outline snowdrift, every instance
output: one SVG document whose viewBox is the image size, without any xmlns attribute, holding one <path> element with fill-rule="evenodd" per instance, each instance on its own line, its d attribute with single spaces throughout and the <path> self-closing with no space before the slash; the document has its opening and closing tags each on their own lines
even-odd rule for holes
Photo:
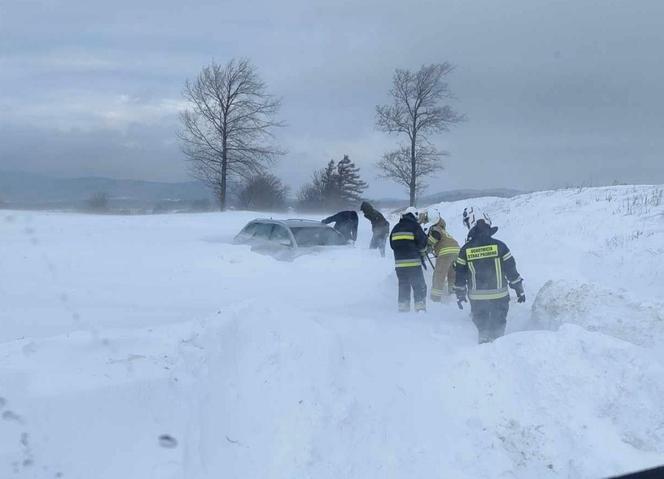
<svg viewBox="0 0 664 479">
<path fill-rule="evenodd" d="M 209 367 L 196 395 L 203 400 L 196 406 L 201 418 L 195 433 L 199 463 L 194 476 L 214 478 L 222 470 L 230 477 L 319 477 L 602 477 L 639 466 L 660 464 L 664 450 L 664 411 L 657 404 L 664 394 L 664 383 L 653 379 L 664 377 L 664 367 L 635 345 L 568 325 L 556 332 L 523 332 L 509 335 L 492 345 L 477 347 L 469 341 L 459 341 L 446 327 L 438 331 L 434 344 L 421 346 L 429 332 L 406 330 L 396 320 L 333 331 L 319 324 L 325 317 L 302 320 L 294 330 L 288 320 L 264 311 L 268 323 L 242 319 L 247 311 L 221 323 L 207 326 L 201 333 L 214 364 L 226 364 L 226 368 Z M 366 335 L 380 337 L 383 344 L 361 344 Z"/>
<path fill-rule="evenodd" d="M 571 283 L 567 281 L 549 281 L 539 291 L 532 307 L 532 327 L 536 328 L 557 330 L 562 325 L 567 323 L 579 325 L 590 331 L 598 331 L 639 345 L 664 348 L 664 303 L 646 302 L 633 298 L 627 291 L 617 291 L 585 283 Z"/>
<path fill-rule="evenodd" d="M 459 311 L 454 304 L 432 304 L 425 315 L 396 314 L 396 284 L 391 261 L 368 249 L 369 225 L 362 220 L 358 245 L 281 262 L 229 243 L 232 237 L 255 213 L 113 217 L 17 212 L 0 212 L 3 243 L 0 284 L 0 477 L 205 478 L 538 477 L 603 477 L 664 463 L 664 358 L 661 297 L 664 266 L 664 210 L 661 186 L 629 186 L 540 192 L 510 199 L 482 198 L 471 202 L 486 209 L 500 228 L 497 236 L 508 243 L 526 281 L 527 305 L 511 305 L 507 335 L 491 344 L 479 345 L 467 311 Z M 464 238 L 460 217 L 464 202 L 437 204 L 454 237 Z"/>
</svg>

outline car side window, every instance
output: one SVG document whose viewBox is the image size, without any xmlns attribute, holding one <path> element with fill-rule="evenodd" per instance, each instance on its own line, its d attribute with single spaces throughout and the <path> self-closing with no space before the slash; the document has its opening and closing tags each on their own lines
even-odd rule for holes
<svg viewBox="0 0 664 479">
<path fill-rule="evenodd" d="M 240 236 L 241 235 L 248 238 L 252 237 L 255 231 L 257 224 L 255 223 L 251 223 L 247 225 L 246 225 L 244 229 L 240 232 Z"/>
<path fill-rule="evenodd" d="M 285 227 L 277 225 L 275 225 L 270 238 L 271 241 L 279 243 L 283 241 L 284 242 L 290 242 L 290 237 Z"/>
<path fill-rule="evenodd" d="M 274 225 L 270 223 L 257 223 L 256 228 L 253 235 L 254 238 L 269 239 Z"/>
</svg>

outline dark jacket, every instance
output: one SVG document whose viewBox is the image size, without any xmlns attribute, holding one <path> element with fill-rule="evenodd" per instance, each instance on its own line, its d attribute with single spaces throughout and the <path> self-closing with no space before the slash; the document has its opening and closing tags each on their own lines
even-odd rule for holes
<svg viewBox="0 0 664 479">
<path fill-rule="evenodd" d="M 409 213 L 401 217 L 401 219 L 392 230 L 390 236 L 390 245 L 394 252 L 395 264 L 396 268 L 409 267 L 420 267 L 422 264 L 422 255 L 425 254 L 427 245 L 427 237 L 414 215 Z"/>
<path fill-rule="evenodd" d="M 455 289 L 465 291 L 467 287 L 470 301 L 507 299 L 509 296 L 508 285 L 518 292 L 523 291 L 522 280 L 516 268 L 516 264 L 508 247 L 503 242 L 492 237 L 498 227 L 491 227 L 480 221 L 468 234 L 469 240 L 461 249 L 455 262 L 456 280 Z"/>
<path fill-rule="evenodd" d="M 332 216 L 326 218 L 321 221 L 323 224 L 335 223 L 334 228 L 342 234 L 346 239 L 355 241 L 357 237 L 357 232 L 359 220 L 356 211 L 341 211 Z"/>
<path fill-rule="evenodd" d="M 381 213 L 373 207 L 370 203 L 366 202 L 362 202 L 360 208 L 364 215 L 371 223 L 372 229 L 374 232 L 378 229 L 389 229 L 389 223 Z"/>
</svg>

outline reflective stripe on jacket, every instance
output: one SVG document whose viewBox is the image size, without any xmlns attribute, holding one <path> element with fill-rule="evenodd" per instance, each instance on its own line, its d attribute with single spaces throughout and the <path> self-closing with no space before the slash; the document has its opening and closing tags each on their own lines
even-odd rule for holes
<svg viewBox="0 0 664 479">
<path fill-rule="evenodd" d="M 456 276 L 455 287 L 459 289 L 468 289 L 468 295 L 471 300 L 494 300 L 509 297 L 508 285 L 513 286 L 521 282 L 522 280 L 517 270 L 515 261 L 507 246 L 502 242 L 493 238 L 488 234 L 475 236 L 461 248 L 455 263 Z"/>
<path fill-rule="evenodd" d="M 428 234 L 428 243 L 431 247 L 436 257 L 437 256 L 451 254 L 457 255 L 459 253 L 460 249 L 458 242 L 445 230 L 443 221 L 441 220 L 430 228 Z"/>
<path fill-rule="evenodd" d="M 395 263 L 395 267 L 399 268 L 410 267 L 420 267 L 422 263 L 422 255 L 426 252 L 427 242 L 427 237 L 421 227 L 418 223 L 414 215 L 408 214 L 403 216 L 399 222 L 393 228 L 390 235 L 390 245 L 394 252 Z"/>
</svg>

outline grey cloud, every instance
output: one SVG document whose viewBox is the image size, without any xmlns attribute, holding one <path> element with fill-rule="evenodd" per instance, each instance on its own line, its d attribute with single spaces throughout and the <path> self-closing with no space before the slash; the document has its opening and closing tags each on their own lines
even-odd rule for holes
<svg viewBox="0 0 664 479">
<path fill-rule="evenodd" d="M 284 97 L 283 116 L 289 126 L 278 133 L 281 143 L 290 151 L 278 168 L 294 184 L 309 177 L 311 169 L 346 152 L 355 157 L 374 185 L 371 193 L 394 195 L 397 187 L 374 180 L 373 162 L 398 141 L 373 130 L 373 106 L 386 101 L 394 67 L 418 68 L 419 64 L 449 60 L 458 66 L 449 81 L 458 99 L 454 106 L 468 114 L 469 121 L 438 140 L 453 155 L 446 159 L 447 167 L 431 189 L 479 186 L 535 188 L 578 183 L 622 181 L 663 182 L 661 112 L 664 108 L 664 62 L 659 51 L 664 35 L 660 26 L 664 4 L 657 0 L 564 2 L 520 0 L 509 2 L 448 0 L 437 2 L 302 0 L 244 2 L 140 0 L 99 3 L 80 0 L 0 2 L 0 123 L 5 134 L 0 145 L 0 167 L 19 162 L 25 168 L 49 168 L 62 174 L 95 173 L 158 179 L 187 177 L 173 134 L 177 126 L 174 108 L 184 82 L 213 58 L 221 62 L 235 55 L 252 57 L 274 93 Z M 29 132 L 45 137 L 48 151 L 26 140 L 19 145 L 16 131 Z M 96 143 L 102 153 L 91 162 Z M 119 97 L 128 100 L 118 107 Z"/>
<path fill-rule="evenodd" d="M 105 176 L 131 179 L 145 177 L 163 181 L 172 181 L 181 179 L 179 172 L 182 160 L 172 138 L 173 131 L 170 127 L 133 125 L 125 131 L 105 130 L 84 131 L 76 129 L 65 131 L 31 127 L 0 127 L 0 144 L 2 144 L 2 168 L 10 170 L 22 170 L 56 176 Z"/>
</svg>

